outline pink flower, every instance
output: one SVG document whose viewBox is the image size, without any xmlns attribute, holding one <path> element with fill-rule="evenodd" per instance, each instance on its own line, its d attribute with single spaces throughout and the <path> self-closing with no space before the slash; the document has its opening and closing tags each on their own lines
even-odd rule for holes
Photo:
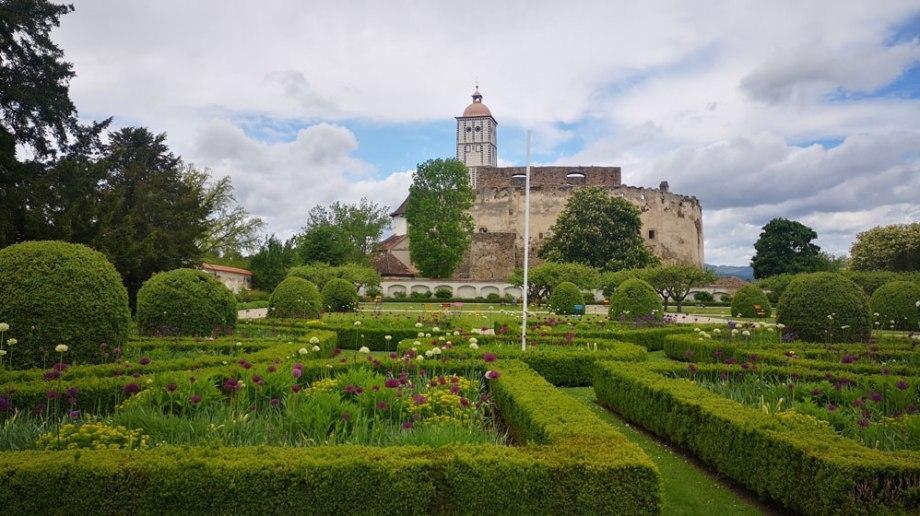
<svg viewBox="0 0 920 516">
<path fill-rule="evenodd" d="M 488 353 L 484 353 L 482 357 L 485 362 L 488 363 L 495 362 L 497 358 L 495 354 L 494 353 L 486 352 Z"/>
<path fill-rule="evenodd" d="M 496 380 L 500 377 L 500 373 L 498 371 L 494 370 L 490 370 L 485 373 L 485 377 L 488 379 L 492 380 Z"/>
</svg>

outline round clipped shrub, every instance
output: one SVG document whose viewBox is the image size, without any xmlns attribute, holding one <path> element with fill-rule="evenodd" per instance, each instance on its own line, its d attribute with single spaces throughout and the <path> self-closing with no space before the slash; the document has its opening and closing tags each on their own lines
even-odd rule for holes
<svg viewBox="0 0 920 516">
<path fill-rule="evenodd" d="M 220 281 L 203 271 L 182 268 L 155 274 L 142 285 L 137 294 L 137 318 L 139 330 L 144 335 L 171 335 L 210 336 L 228 333 L 234 328 L 237 316 L 236 298 Z"/>
<path fill-rule="evenodd" d="M 635 278 L 622 282 L 610 299 L 609 314 L 611 319 L 623 317 L 630 320 L 642 317 L 661 317 L 663 313 L 663 306 L 661 298 L 652 286 L 646 281 Z"/>
<path fill-rule="evenodd" d="M 584 305 L 584 297 L 576 284 L 569 282 L 561 282 L 553 288 L 548 300 L 548 305 L 551 311 L 557 314 L 564 315 L 568 315 L 575 314 L 575 305 Z"/>
<path fill-rule="evenodd" d="M 358 305 L 358 294 L 354 284 L 346 280 L 338 278 L 334 278 L 326 282 L 322 290 L 322 295 L 323 305 L 327 311 L 336 312 L 346 312 L 356 310 Z"/>
<path fill-rule="evenodd" d="M 272 293 L 269 302 L 269 313 L 270 317 L 289 318 L 318 318 L 322 312 L 323 301 L 319 289 L 311 282 L 299 277 L 289 276 L 280 283 Z"/>
<path fill-rule="evenodd" d="M 695 292 L 693 297 L 695 301 L 702 302 L 714 302 L 715 298 L 711 293 L 704 291 Z"/>
<path fill-rule="evenodd" d="M 880 329 L 917 330 L 920 326 L 920 285 L 907 281 L 891 281 L 876 289 L 870 299 L 870 306 L 875 322 L 875 327 Z"/>
<path fill-rule="evenodd" d="M 104 255 L 86 246 L 56 241 L 32 241 L 13 245 L 0 250 L 0 322 L 9 325 L 3 340 L 14 338 L 18 343 L 9 349 L 3 364 L 18 368 L 40 367 L 60 359 L 69 362 L 97 362 L 102 359 L 101 345 L 119 346 L 128 339 L 131 319 L 127 292 L 117 271 Z M 58 357 L 54 349 L 59 344 L 65 344 L 69 349 L 63 357 Z"/>
<path fill-rule="evenodd" d="M 448 288 L 440 288 L 435 291 L 435 298 L 443 300 L 451 299 L 453 295 L 452 290 Z"/>
<path fill-rule="evenodd" d="M 731 316 L 737 317 L 754 318 L 762 318 L 770 316 L 772 307 L 767 295 L 758 287 L 754 285 L 745 285 L 736 292 L 732 300 L 731 309 Z"/>
<path fill-rule="evenodd" d="M 813 342 L 851 342 L 864 341 L 869 338 L 871 326 L 868 296 L 857 284 L 841 275 L 827 272 L 799 275 L 786 287 L 778 303 L 776 313 L 777 323 L 785 325 L 785 334 L 792 334 L 802 340 Z"/>
</svg>

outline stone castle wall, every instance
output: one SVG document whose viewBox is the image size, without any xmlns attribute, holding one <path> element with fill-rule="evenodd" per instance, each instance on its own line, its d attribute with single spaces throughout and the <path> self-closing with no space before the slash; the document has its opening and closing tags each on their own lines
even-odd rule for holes
<svg viewBox="0 0 920 516">
<path fill-rule="evenodd" d="M 551 167 L 531 167 L 531 188 L 546 187 L 556 187 L 561 185 L 578 186 L 595 186 L 612 187 L 621 185 L 621 167 L 600 167 L 596 166 L 574 167 L 549 166 Z M 474 189 L 485 188 L 524 187 L 524 179 L 512 177 L 525 174 L 526 167 L 470 167 L 471 183 Z"/>
<path fill-rule="evenodd" d="M 474 220 L 476 236 L 464 264 L 471 263 L 456 275 L 475 280 L 490 280 L 507 278 L 515 266 L 521 267 L 523 260 L 524 208 L 524 186 L 509 186 L 505 179 L 479 176 L 475 199 L 471 212 Z M 703 267 L 703 253 L 702 207 L 696 198 L 675 194 L 663 189 L 642 188 L 620 185 L 619 180 L 619 169 L 615 168 L 616 182 L 612 182 L 613 167 L 582 167 L 608 170 L 607 174 L 595 176 L 595 181 L 610 181 L 603 185 L 613 195 L 623 197 L 640 208 L 643 227 L 642 234 L 647 246 L 666 264 L 685 263 Z M 582 186 L 548 180 L 559 173 L 554 170 L 543 175 L 544 181 L 534 181 L 543 167 L 532 169 L 530 225 L 531 265 L 540 264 L 537 254 L 542 244 L 551 234 L 551 227 L 574 190 Z M 585 174 L 586 185 L 594 185 L 591 181 L 592 174 Z M 572 168 L 566 167 L 545 167 L 565 170 L 564 176 Z M 502 234 L 494 239 L 487 239 L 488 234 Z M 501 168 L 503 175 L 510 168 Z"/>
</svg>

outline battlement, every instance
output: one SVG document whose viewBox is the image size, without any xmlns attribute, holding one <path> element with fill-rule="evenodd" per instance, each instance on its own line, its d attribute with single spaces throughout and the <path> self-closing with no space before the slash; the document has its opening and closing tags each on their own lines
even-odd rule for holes
<svg viewBox="0 0 920 516">
<path fill-rule="evenodd" d="M 551 188 L 567 186 L 594 186 L 613 187 L 621 185 L 621 167 L 579 166 L 550 166 L 546 167 L 531 167 L 531 188 Z M 526 172 L 526 167 L 470 167 L 471 184 L 474 189 L 485 188 L 523 188 L 525 183 L 523 176 Z"/>
</svg>

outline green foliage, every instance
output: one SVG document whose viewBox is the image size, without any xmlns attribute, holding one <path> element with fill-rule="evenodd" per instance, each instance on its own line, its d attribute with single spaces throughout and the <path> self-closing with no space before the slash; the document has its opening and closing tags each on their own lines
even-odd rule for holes
<svg viewBox="0 0 920 516">
<path fill-rule="evenodd" d="M 547 300 L 553 287 L 564 282 L 573 283 L 581 289 L 590 290 L 597 288 L 599 283 L 599 274 L 598 270 L 580 263 L 567 263 L 545 262 L 529 269 L 528 280 L 528 295 L 531 300 Z M 509 281 L 513 286 L 523 287 L 523 270 L 519 268 L 514 271 Z"/>
<path fill-rule="evenodd" d="M 715 300 L 714 296 L 710 293 L 706 291 L 698 291 L 694 293 L 693 297 L 695 301 L 706 303 L 711 302 Z"/>
<path fill-rule="evenodd" d="M 788 273 L 782 273 L 761 279 L 756 281 L 756 285 L 767 292 L 768 299 L 774 304 L 778 303 L 779 300 L 785 290 L 788 286 L 797 276 L 796 274 Z"/>
<path fill-rule="evenodd" d="M 49 241 L 34 241 L 13 245 L 0 250 L 0 321 L 11 326 L 5 337 L 14 337 L 18 342 L 4 361 L 16 368 L 37 367 L 51 363 L 58 358 L 53 350 L 57 344 L 66 344 L 70 349 L 66 355 L 66 361 L 90 362 L 99 361 L 99 347 L 102 342 L 117 347 L 127 341 L 130 325 L 130 316 L 127 293 L 118 273 L 103 255 L 83 245 Z"/>
<path fill-rule="evenodd" d="M 409 293 L 409 299 L 414 300 L 422 300 L 431 299 L 432 293 L 429 289 L 424 291 L 413 291 Z"/>
<path fill-rule="evenodd" d="M 616 270 L 645 267 L 657 265 L 659 261 L 646 246 L 641 235 L 640 210 L 625 199 L 612 196 L 601 187 L 588 187 L 575 190 L 560 213 L 551 229 L 552 233 L 539 251 L 539 256 L 549 261 L 582 263 L 599 269 Z"/>
<path fill-rule="evenodd" d="M 129 430 L 122 426 L 114 426 L 101 422 L 88 422 L 80 424 L 66 424 L 60 427 L 59 432 L 49 432 L 40 436 L 36 443 L 36 448 L 44 450 L 100 449 L 141 449 L 147 447 L 149 438 L 136 430 Z"/>
<path fill-rule="evenodd" d="M 236 322 L 237 315 L 236 300 L 232 293 L 219 281 L 209 274 L 194 269 L 176 269 L 171 271 L 157 273 L 145 282 L 138 293 L 137 319 L 139 330 L 143 335 L 176 335 L 209 336 L 232 332 Z"/>
<path fill-rule="evenodd" d="M 633 320 L 645 317 L 661 317 L 663 313 L 663 305 L 660 297 L 653 287 L 647 282 L 637 278 L 627 280 L 621 283 L 610 299 L 609 310 L 609 318 L 618 319 L 622 316 L 629 320 Z"/>
<path fill-rule="evenodd" d="M 344 312 L 353 311 L 357 309 L 359 301 L 357 291 L 353 283 L 347 280 L 339 278 L 334 278 L 325 283 L 322 289 L 322 294 L 323 306 L 326 310 L 334 312 Z"/>
<path fill-rule="evenodd" d="M 688 265 L 672 265 L 650 269 L 644 274 L 644 278 L 659 294 L 664 300 L 665 309 L 669 300 L 674 300 L 678 312 L 681 312 L 683 302 L 689 294 L 692 289 L 710 284 L 716 280 L 716 276 L 712 271 Z"/>
<path fill-rule="evenodd" d="M 904 330 L 920 330 L 920 285 L 906 281 L 892 281 L 877 289 L 870 298 L 870 307 L 877 322 L 876 328 Z"/>
<path fill-rule="evenodd" d="M 238 292 L 235 295 L 238 302 L 268 301 L 271 294 L 265 291 L 256 289 L 243 289 Z"/>
<path fill-rule="evenodd" d="M 561 282 L 553 288 L 548 301 L 548 306 L 551 311 L 560 315 L 568 315 L 575 314 L 575 305 L 584 305 L 585 301 L 581 291 L 577 285 L 571 282 Z"/>
<path fill-rule="evenodd" d="M 390 221 L 387 208 L 370 202 L 364 197 L 357 204 L 347 204 L 335 202 L 327 207 L 319 205 L 310 210 L 304 232 L 299 238 L 298 249 L 303 263 L 324 262 L 333 265 L 341 265 L 347 263 L 366 263 L 373 246 L 380 238 L 383 232 L 389 225 Z"/>
<path fill-rule="evenodd" d="M 817 237 L 817 233 L 810 228 L 798 222 L 782 218 L 775 218 L 765 225 L 754 247 L 756 252 L 751 262 L 754 272 L 754 277 L 759 279 L 783 273 L 811 272 L 821 270 L 824 266 L 820 248 L 811 242 Z"/>
<path fill-rule="evenodd" d="M 406 219 L 409 226 L 410 254 L 412 262 L 424 276 L 435 278 L 445 278 L 450 276 L 461 261 L 471 242 L 473 227 L 472 217 L 469 213 L 474 198 L 466 165 L 455 159 L 439 159 L 428 161 L 418 166 L 413 178 L 406 207 Z"/>
<path fill-rule="evenodd" d="M 616 271 L 606 271 L 601 274 L 598 282 L 603 294 L 607 299 L 611 298 L 613 294 L 620 284 L 629 279 L 643 279 L 650 269 L 624 269 Z"/>
<path fill-rule="evenodd" d="M 750 408 L 723 397 L 686 379 L 672 376 L 688 370 L 682 366 L 661 366 L 609 362 L 598 366 L 595 376 L 595 392 L 600 402 L 628 420 L 682 448 L 688 449 L 698 458 L 739 483 L 780 503 L 789 509 L 806 514 L 867 513 L 884 513 L 915 512 L 919 504 L 908 480 L 920 474 L 915 455 L 901 455 L 874 450 L 837 435 L 833 430 L 811 418 Z M 704 370 L 738 374 L 724 366 L 699 366 L 700 375 Z M 841 500 L 847 500 L 846 508 L 841 505 Z"/>
<path fill-rule="evenodd" d="M 920 221 L 916 223 L 876 227 L 858 234 L 856 240 L 853 244 L 850 251 L 851 256 L 850 263 L 852 269 L 857 270 L 920 271 Z"/>
<path fill-rule="evenodd" d="M 260 248 L 258 252 L 250 258 L 250 269 L 253 273 L 252 279 L 253 287 L 267 291 L 273 291 L 288 273 L 288 269 L 296 264 L 298 258 L 292 239 L 283 243 L 272 234 Z"/>
<path fill-rule="evenodd" d="M 745 285 L 736 292 L 733 298 L 731 308 L 731 316 L 736 317 L 756 318 L 761 317 L 770 317 L 772 308 L 769 299 L 761 289 L 754 285 Z M 757 307 L 760 307 L 759 311 Z"/>
<path fill-rule="evenodd" d="M 779 300 L 776 313 L 777 322 L 785 325 L 788 331 L 795 332 L 801 340 L 817 342 L 851 342 L 868 340 L 871 327 L 868 297 L 858 285 L 838 274 L 823 272 L 799 276 L 790 283 Z"/>
<path fill-rule="evenodd" d="M 205 233 L 199 239 L 198 246 L 201 252 L 206 255 L 225 256 L 239 256 L 244 252 L 249 252 L 258 248 L 260 231 L 265 227 L 265 223 L 259 218 L 250 216 L 243 206 L 238 203 L 234 195 L 232 182 L 229 177 L 222 177 L 205 188 L 204 197 L 204 205 L 212 207 Z"/>
<path fill-rule="evenodd" d="M 314 262 L 308 264 L 291 268 L 288 272 L 288 277 L 296 277 L 304 279 L 311 282 L 319 288 L 322 289 L 328 281 L 338 277 L 337 271 L 337 267 L 328 264 L 323 262 Z"/>
<path fill-rule="evenodd" d="M 446 300 L 451 299 L 453 295 L 451 289 L 447 288 L 440 288 L 435 291 L 435 296 L 437 299 Z"/>
<path fill-rule="evenodd" d="M 329 264 L 338 265 L 345 263 L 349 258 L 350 250 L 344 236 L 340 230 L 330 225 L 322 225 L 308 228 L 298 237 L 297 250 L 301 261 L 305 263 L 318 262 Z"/>
<path fill-rule="evenodd" d="M 909 275 L 890 271 L 877 270 L 869 271 L 851 270 L 841 273 L 846 277 L 856 283 L 870 296 L 879 288 L 885 284 L 894 281 L 910 281 Z"/>
<path fill-rule="evenodd" d="M 492 293 L 487 294 L 485 298 L 487 301 L 492 302 L 499 302 L 501 299 L 500 295 L 494 292 L 490 292 Z"/>
<path fill-rule="evenodd" d="M 278 285 L 271 295 L 269 306 L 269 316 L 283 318 L 303 318 L 314 319 L 320 316 L 323 304 L 323 300 L 319 290 L 316 285 L 302 278 L 294 276 L 289 276 Z"/>
</svg>

